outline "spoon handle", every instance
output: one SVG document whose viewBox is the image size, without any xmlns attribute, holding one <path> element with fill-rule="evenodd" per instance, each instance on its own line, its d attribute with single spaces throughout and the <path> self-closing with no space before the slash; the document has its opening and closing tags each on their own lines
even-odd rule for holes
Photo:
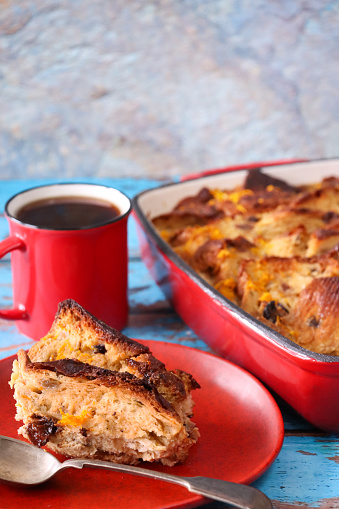
<svg viewBox="0 0 339 509">
<path fill-rule="evenodd" d="M 198 494 L 211 499 L 227 503 L 232 506 L 241 509 L 271 509 L 272 505 L 269 499 L 260 491 L 250 486 L 206 477 L 183 477 L 124 464 L 119 464 L 98 460 L 73 459 L 62 462 L 60 471 L 68 467 L 79 468 L 87 467 L 111 469 L 116 471 L 138 475 L 177 484 L 187 488 L 190 492 Z"/>
</svg>

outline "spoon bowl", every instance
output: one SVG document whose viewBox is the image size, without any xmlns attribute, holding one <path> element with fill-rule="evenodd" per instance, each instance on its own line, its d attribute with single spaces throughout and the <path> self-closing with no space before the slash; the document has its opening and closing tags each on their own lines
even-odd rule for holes
<svg viewBox="0 0 339 509">
<path fill-rule="evenodd" d="M 33 485 L 43 483 L 52 477 L 60 468 L 61 463 L 51 454 L 44 450 L 25 442 L 7 437 L 0 436 L 0 479 L 21 484 Z"/>
<path fill-rule="evenodd" d="M 26 485 L 36 485 L 46 482 L 58 472 L 68 468 L 76 468 L 80 469 L 84 467 L 103 468 L 165 481 L 186 487 L 191 492 L 212 499 L 227 503 L 232 506 L 241 509 L 272 509 L 272 505 L 269 499 L 261 492 L 253 487 L 216 479 L 204 477 L 182 477 L 166 473 L 143 469 L 144 468 L 98 460 L 84 459 L 70 459 L 63 462 L 58 461 L 54 456 L 46 451 L 26 442 L 0 435 L 0 480 Z"/>
</svg>

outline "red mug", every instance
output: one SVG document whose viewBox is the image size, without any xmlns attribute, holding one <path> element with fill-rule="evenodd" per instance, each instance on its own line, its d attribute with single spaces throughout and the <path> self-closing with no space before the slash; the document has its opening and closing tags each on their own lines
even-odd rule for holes
<svg viewBox="0 0 339 509">
<path fill-rule="evenodd" d="M 131 208 L 131 202 L 128 197 L 116 189 L 96 184 L 63 183 L 36 187 L 17 194 L 7 201 L 5 208 L 5 216 L 9 224 L 10 236 L 0 243 L 0 258 L 11 251 L 11 258 L 13 289 L 13 309 L 0 309 L 0 318 L 15 320 L 19 331 L 33 339 L 39 339 L 49 332 L 60 302 L 69 298 L 73 299 L 98 318 L 119 330 L 126 325 L 128 317 L 128 264 L 127 241 L 127 223 Z M 18 219 L 21 210 L 46 199 L 60 199 L 71 198 L 103 201 L 118 209 L 116 217 L 96 226 L 65 229 L 55 229 L 51 226 L 38 226 Z"/>
</svg>

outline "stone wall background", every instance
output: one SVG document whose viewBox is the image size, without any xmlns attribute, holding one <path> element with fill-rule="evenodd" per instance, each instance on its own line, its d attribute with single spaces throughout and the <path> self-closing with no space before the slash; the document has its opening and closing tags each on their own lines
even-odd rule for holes
<svg viewBox="0 0 339 509">
<path fill-rule="evenodd" d="M 169 178 L 174 175 L 245 162 L 292 158 L 318 158 L 339 156 L 339 1 L 317 0 L 157 0 L 59 0 L 0 0 L 0 178 L 76 177 L 81 176 L 114 177 L 124 176 Z"/>
</svg>

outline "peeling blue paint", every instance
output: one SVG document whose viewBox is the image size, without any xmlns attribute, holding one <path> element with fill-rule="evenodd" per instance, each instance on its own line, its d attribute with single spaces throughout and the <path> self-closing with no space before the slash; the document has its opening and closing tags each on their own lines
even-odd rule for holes
<svg viewBox="0 0 339 509">
<path fill-rule="evenodd" d="M 270 499 L 291 504 L 302 503 L 314 507 L 320 507 L 323 500 L 338 497 L 339 477 L 339 465 L 330 460 L 329 456 L 335 456 L 339 454 L 339 437 L 333 436 L 333 442 L 320 443 L 316 436 L 289 436 L 284 439 L 283 447 L 275 462 L 265 474 L 252 485 L 262 490 Z M 299 453 L 302 449 L 307 455 Z"/>
</svg>

